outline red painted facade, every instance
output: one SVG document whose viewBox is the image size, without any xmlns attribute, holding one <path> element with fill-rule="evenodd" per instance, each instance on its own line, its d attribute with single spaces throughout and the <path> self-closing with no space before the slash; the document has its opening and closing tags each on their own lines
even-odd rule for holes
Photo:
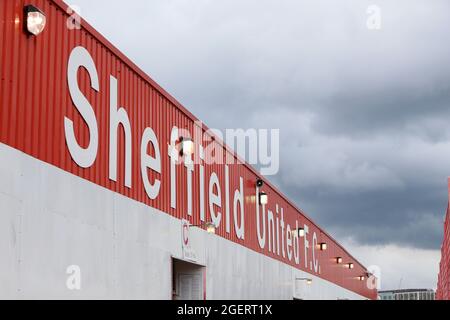
<svg viewBox="0 0 450 320">
<path fill-rule="evenodd" d="M 444 234 L 443 243 L 441 249 L 441 258 L 436 295 L 436 300 L 450 300 L 450 224 L 450 207 L 448 204 L 444 225 Z M 448 183 L 449 197 L 450 201 L 450 178 Z"/>
<path fill-rule="evenodd" d="M 187 215 L 186 183 L 187 175 L 185 166 L 177 166 L 177 205 L 175 210 L 170 204 L 170 165 L 167 145 L 170 141 L 170 134 L 173 126 L 189 130 L 194 136 L 196 118 L 88 24 L 82 20 L 82 30 L 70 30 L 66 27 L 67 7 L 61 0 L 0 0 L 0 77 L 0 142 L 79 177 L 157 209 L 180 219 L 185 218 L 193 224 L 200 224 L 200 202 L 198 197 L 200 185 L 199 164 L 194 164 L 193 185 L 193 217 Z M 297 223 L 309 225 L 309 238 L 316 232 L 318 243 L 326 241 L 328 248 L 324 252 L 314 249 L 320 265 L 320 272 L 315 272 L 305 265 L 304 238 L 300 238 L 300 265 L 280 255 L 269 252 L 268 247 L 260 248 L 257 237 L 256 204 L 248 198 L 255 194 L 255 182 L 260 177 L 254 169 L 239 159 L 216 138 L 214 144 L 223 151 L 223 158 L 233 156 L 237 163 L 229 166 L 229 186 L 231 196 L 239 186 L 240 177 L 244 182 L 245 239 L 238 239 L 232 219 L 230 232 L 226 232 L 224 214 L 216 235 L 330 281 L 370 299 L 377 299 L 377 290 L 369 288 L 366 281 L 359 281 L 358 277 L 366 274 L 367 270 L 338 243 L 267 181 L 264 188 L 269 197 L 268 208 L 275 213 L 277 205 L 284 210 L 284 220 L 294 228 Z M 82 168 L 74 162 L 68 150 L 65 137 L 64 122 L 65 116 L 73 121 L 76 137 L 81 146 L 89 145 L 89 132 L 85 122 L 75 108 L 68 89 L 67 67 L 70 54 L 76 46 L 85 47 L 94 60 L 98 72 L 99 82 L 99 92 L 93 90 L 86 70 L 79 69 L 78 82 L 81 90 L 93 107 L 98 124 L 99 140 L 97 159 L 90 168 Z M 130 121 L 132 134 L 132 185 L 129 189 L 124 184 L 125 141 L 122 129 L 118 139 L 118 182 L 109 179 L 109 163 L 110 75 L 118 79 L 118 105 L 126 110 Z M 162 180 L 159 196 L 152 201 L 145 192 L 140 169 L 140 150 L 142 134 L 147 127 L 152 128 L 158 138 L 161 155 L 162 173 L 149 172 L 150 181 L 156 178 Z M 47 25 L 45 31 L 37 37 L 29 37 L 23 30 L 23 6 L 30 3 L 36 5 L 47 15 Z M 225 198 L 225 166 L 221 164 L 204 164 L 206 192 L 211 173 L 215 172 L 219 178 L 222 202 Z M 342 257 L 344 263 L 354 262 L 354 270 L 335 263 L 335 257 Z M 204 196 L 207 221 L 210 217 L 208 196 Z M 309 248 L 307 259 L 311 259 L 313 248 Z M 209 130 L 202 124 L 201 132 Z M 196 141 L 196 152 L 200 142 Z"/>
</svg>

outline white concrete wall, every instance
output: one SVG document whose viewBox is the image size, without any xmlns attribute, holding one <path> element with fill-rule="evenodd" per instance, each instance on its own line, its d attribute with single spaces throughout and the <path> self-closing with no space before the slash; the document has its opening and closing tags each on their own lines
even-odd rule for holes
<svg viewBox="0 0 450 320">
<path fill-rule="evenodd" d="M 182 258 L 180 221 L 166 214 L 103 188 L 33 158 L 0 143 L 0 298 L 7 299 L 81 299 L 172 299 L 171 257 Z M 292 299 L 294 295 L 304 299 L 335 299 L 340 298 L 361 299 L 364 298 L 331 283 L 304 273 L 282 263 L 217 236 L 208 234 L 196 228 L 191 228 L 192 246 L 198 256 L 198 263 L 207 266 L 207 299 Z M 81 290 L 69 290 L 66 285 L 67 277 L 66 270 L 69 265 L 78 265 L 81 269 Z M 309 286 L 304 282 L 294 281 L 296 277 L 314 278 L 313 284 Z"/>
</svg>

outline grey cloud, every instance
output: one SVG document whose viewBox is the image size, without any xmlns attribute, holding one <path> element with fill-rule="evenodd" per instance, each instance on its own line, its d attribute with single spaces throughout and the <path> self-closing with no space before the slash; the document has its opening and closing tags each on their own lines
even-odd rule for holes
<svg viewBox="0 0 450 320">
<path fill-rule="evenodd" d="M 436 250 L 415 249 L 396 246 L 394 245 L 379 245 L 373 246 L 362 245 L 356 242 L 352 238 L 348 238 L 344 241 L 344 245 L 351 250 L 351 252 L 357 256 L 359 260 L 367 266 L 375 266 L 379 273 L 381 288 L 385 290 L 412 288 L 436 288 L 438 270 L 439 266 L 440 252 Z"/>
</svg>

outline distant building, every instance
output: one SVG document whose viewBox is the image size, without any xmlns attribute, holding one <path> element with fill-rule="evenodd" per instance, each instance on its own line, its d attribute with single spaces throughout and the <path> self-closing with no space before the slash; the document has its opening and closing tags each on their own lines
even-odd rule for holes
<svg viewBox="0 0 450 320">
<path fill-rule="evenodd" d="M 450 225 L 449 227 L 450 221 L 449 205 L 448 204 L 444 225 L 444 232 L 443 243 L 441 249 L 441 254 L 440 271 L 439 271 L 437 288 L 436 297 L 437 300 L 450 300 Z M 449 195 L 450 193 L 450 178 L 448 182 L 449 188 Z"/>
<path fill-rule="evenodd" d="M 394 290 L 378 291 L 380 300 L 435 300 L 435 291 L 431 289 L 402 289 L 400 290 Z"/>
<path fill-rule="evenodd" d="M 381 300 L 395 300 L 395 296 L 393 291 L 379 291 L 378 293 L 380 301 Z"/>
</svg>

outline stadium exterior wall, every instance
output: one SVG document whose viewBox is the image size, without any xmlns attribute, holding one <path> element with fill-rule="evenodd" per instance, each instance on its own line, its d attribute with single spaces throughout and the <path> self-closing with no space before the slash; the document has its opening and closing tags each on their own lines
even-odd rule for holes
<svg viewBox="0 0 450 320">
<path fill-rule="evenodd" d="M 449 205 L 447 205 L 447 209 L 445 218 L 444 223 L 444 232 L 443 241 L 441 249 L 441 259 L 439 267 L 438 284 L 437 283 L 436 300 L 450 300 L 450 225 L 450 214 Z M 449 198 L 450 200 L 450 177 L 448 181 L 448 186 Z"/>
<path fill-rule="evenodd" d="M 0 227 L 0 297 L 13 297 L 154 298 L 171 298 L 174 259 L 186 260 L 187 247 L 181 245 L 183 220 L 197 226 L 212 219 L 217 227 L 216 235 L 207 234 L 200 228 L 190 228 L 190 249 L 195 253 L 194 263 L 203 266 L 203 298 L 292 298 L 298 294 L 303 298 L 377 298 L 372 276 L 366 282 L 359 279 L 368 271 L 337 242 L 251 167 L 239 158 L 178 102 L 83 20 L 81 30 L 67 28 L 67 6 L 61 0 L 0 0 L 1 29 L 0 36 L 1 87 L 0 92 L 0 156 L 1 160 Z M 23 31 L 23 7 L 30 3 L 41 9 L 47 16 L 47 25 L 43 33 L 33 38 Z M 66 281 L 61 282 L 61 269 L 65 277 L 66 265 L 79 265 L 83 279 L 83 290 L 68 293 Z M 194 137 L 195 151 L 192 158 L 181 157 L 178 148 L 179 138 L 188 135 Z M 268 194 L 269 204 L 260 206 L 256 199 L 261 191 Z M 314 278 L 313 284 L 305 289 L 297 278 Z M 304 238 L 289 232 L 299 227 L 308 231 Z M 257 179 L 265 180 L 264 188 L 255 187 Z M 318 249 L 319 243 L 327 243 L 325 252 Z M 337 265 L 335 257 L 342 257 L 343 263 Z M 348 263 L 354 263 L 354 269 L 345 268 Z"/>
</svg>

